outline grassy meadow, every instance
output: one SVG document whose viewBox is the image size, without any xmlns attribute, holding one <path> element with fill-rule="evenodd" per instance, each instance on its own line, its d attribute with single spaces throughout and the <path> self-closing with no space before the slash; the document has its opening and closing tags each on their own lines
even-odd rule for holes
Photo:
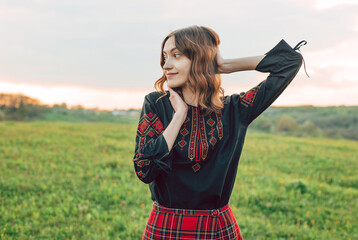
<svg viewBox="0 0 358 240">
<path fill-rule="evenodd" d="M 148 186 L 136 177 L 132 161 L 136 128 L 136 124 L 92 123 L 30 122 L 0 122 L 0 239 L 140 239 L 147 221 L 152 205 Z M 245 240 L 260 239 L 358 239 L 358 141 L 325 139 L 321 138 L 301 138 L 278 136 L 249 132 L 247 137 L 230 203 Z"/>
</svg>

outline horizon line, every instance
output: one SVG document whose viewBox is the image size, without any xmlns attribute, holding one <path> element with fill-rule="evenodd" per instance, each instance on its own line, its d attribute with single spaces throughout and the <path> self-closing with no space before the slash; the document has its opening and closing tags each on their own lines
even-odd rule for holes
<svg viewBox="0 0 358 240">
<path fill-rule="evenodd" d="M 39 98 L 32 97 L 20 92 L 19 93 L 1 92 L 0 93 L 0 94 L 19 95 L 25 96 L 39 101 L 41 105 L 46 106 L 52 107 L 55 105 L 59 105 L 66 104 L 67 109 L 72 109 L 77 107 L 81 107 L 84 109 L 89 110 L 108 111 L 121 110 L 125 111 L 132 110 L 140 110 L 143 108 L 139 107 L 134 107 L 108 108 L 104 108 L 99 106 L 91 107 L 85 106 L 81 104 L 71 104 L 65 101 L 64 102 L 50 103 L 46 103 L 38 99 Z M 358 107 L 358 105 L 336 104 L 338 105 L 327 105 L 307 104 L 297 104 L 290 105 L 275 104 L 268 106 L 271 107 L 281 107 L 279 108 L 288 107 L 323 107 L 321 108 L 328 107 Z"/>
</svg>

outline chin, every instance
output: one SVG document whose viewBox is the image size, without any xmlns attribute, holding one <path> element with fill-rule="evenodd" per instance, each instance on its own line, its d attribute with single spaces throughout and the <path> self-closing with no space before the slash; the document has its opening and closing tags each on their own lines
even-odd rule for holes
<svg viewBox="0 0 358 240">
<path fill-rule="evenodd" d="M 172 82 L 168 81 L 167 84 L 167 86 L 173 89 L 181 88 L 186 84 L 184 83 L 179 83 L 179 84 L 176 82 Z"/>
<path fill-rule="evenodd" d="M 183 86 L 176 84 L 167 83 L 167 86 L 173 89 L 181 88 Z"/>
</svg>

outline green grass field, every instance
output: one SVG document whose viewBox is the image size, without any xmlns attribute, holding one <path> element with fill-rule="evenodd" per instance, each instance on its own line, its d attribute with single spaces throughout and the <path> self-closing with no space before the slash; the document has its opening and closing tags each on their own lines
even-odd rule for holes
<svg viewBox="0 0 358 240">
<path fill-rule="evenodd" d="M 0 239 L 140 239 L 152 206 L 148 187 L 136 177 L 132 161 L 133 156 L 136 125 L 97 123 L 0 122 Z M 230 204 L 233 210 L 245 240 L 258 239 L 358 239 L 358 141 L 285 137 L 250 132 L 247 136 Z"/>
</svg>

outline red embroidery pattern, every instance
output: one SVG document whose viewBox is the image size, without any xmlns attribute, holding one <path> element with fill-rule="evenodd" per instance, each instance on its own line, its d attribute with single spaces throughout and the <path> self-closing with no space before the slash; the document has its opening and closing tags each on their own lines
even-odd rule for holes
<svg viewBox="0 0 358 240">
<path fill-rule="evenodd" d="M 200 168 L 201 167 L 199 163 L 197 163 L 192 166 L 194 172 L 197 172 Z"/>
<path fill-rule="evenodd" d="M 186 124 L 189 120 L 188 116 L 186 116 L 186 118 L 184 122 L 183 126 L 180 131 L 180 132 L 182 136 L 182 140 L 179 141 L 178 144 L 180 146 L 180 150 L 183 151 L 183 146 L 184 148 L 187 144 L 187 141 L 185 141 L 185 136 L 189 134 L 189 132 L 186 128 Z"/>
<path fill-rule="evenodd" d="M 159 134 L 161 134 L 163 130 L 163 125 L 159 118 L 153 123 L 153 126 Z"/>
<path fill-rule="evenodd" d="M 200 154 L 199 156 L 196 160 L 196 161 L 200 161 L 200 158 L 202 158 L 204 160 L 206 159 L 208 151 L 208 144 L 206 134 L 205 128 L 204 121 L 203 117 L 200 116 L 200 112 L 198 110 L 199 114 L 199 116 L 200 122 L 199 120 L 200 131 L 201 143 L 200 147 L 202 150 L 202 156 L 200 157 Z"/>
<path fill-rule="evenodd" d="M 139 167 L 143 167 L 149 165 L 151 161 L 147 159 L 142 160 L 136 161 L 135 160 L 135 164 Z"/>
<path fill-rule="evenodd" d="M 137 172 L 136 173 L 140 179 L 142 179 L 147 175 L 141 171 Z"/>
<path fill-rule="evenodd" d="M 216 117 L 218 122 L 217 126 L 218 134 L 219 139 L 221 140 L 223 136 L 223 128 L 221 118 L 222 120 L 222 114 L 220 113 L 216 113 Z"/>
<path fill-rule="evenodd" d="M 147 135 L 151 138 L 161 135 L 163 131 L 163 125 L 161 121 L 157 115 L 150 112 L 147 114 L 143 114 L 139 121 L 137 132 L 137 136 L 139 137 L 141 141 L 140 142 L 141 144 L 139 148 L 145 143 L 145 139 Z"/>
<path fill-rule="evenodd" d="M 210 117 L 208 121 L 207 122 L 210 127 L 213 127 L 215 123 L 215 121 L 211 118 L 211 114 L 209 117 Z"/>
<path fill-rule="evenodd" d="M 149 114 L 143 114 L 139 121 L 137 131 L 137 135 L 138 139 L 136 149 L 137 149 L 136 158 L 138 158 L 144 154 L 139 151 L 144 144 L 149 143 L 154 140 L 154 137 L 162 134 L 164 128 L 162 123 L 158 116 L 155 114 L 151 112 L 147 113 Z M 142 159 L 144 160 L 139 160 L 135 161 L 135 162 L 138 167 L 142 167 L 146 166 L 150 164 L 150 160 L 146 159 Z M 143 178 L 144 173 L 140 171 L 141 176 L 137 175 Z"/>
<path fill-rule="evenodd" d="M 241 102 L 245 107 L 252 106 L 255 99 L 257 93 L 260 87 L 260 85 L 259 85 L 247 91 L 244 95 L 240 96 Z"/>
<path fill-rule="evenodd" d="M 178 142 L 178 144 L 181 148 L 181 151 L 186 144 L 187 146 L 187 142 L 184 140 L 182 140 Z"/>
<path fill-rule="evenodd" d="M 178 152 L 182 152 L 181 154 L 184 157 L 190 159 L 190 161 L 194 161 L 196 163 L 192 167 L 193 171 L 196 172 L 202 167 L 199 162 L 204 160 L 208 157 L 210 146 L 213 150 L 214 147 L 223 136 L 223 128 L 221 119 L 222 115 L 221 113 L 217 113 L 213 116 L 209 114 L 208 118 L 201 115 L 199 108 L 195 107 L 189 109 L 190 111 L 187 116 L 185 120 L 183 125 L 180 130 L 176 142 L 176 148 Z M 190 120 L 191 126 L 187 127 L 187 124 Z M 187 152 L 187 155 L 184 155 L 184 152 Z M 187 147 L 187 151 L 183 151 Z"/>
<path fill-rule="evenodd" d="M 216 138 L 212 136 L 210 140 L 210 144 L 211 142 L 212 146 L 215 146 L 216 142 L 217 144 L 217 139 Z"/>
<path fill-rule="evenodd" d="M 194 158 L 195 149 L 197 140 L 197 131 L 198 125 L 197 127 L 198 119 L 197 112 L 197 108 L 192 108 L 192 128 L 190 136 L 190 140 L 188 152 L 188 158 L 191 160 L 195 159 Z"/>
<path fill-rule="evenodd" d="M 185 127 L 181 130 L 180 129 L 180 133 L 183 134 L 181 135 L 185 137 L 189 132 Z"/>
</svg>

